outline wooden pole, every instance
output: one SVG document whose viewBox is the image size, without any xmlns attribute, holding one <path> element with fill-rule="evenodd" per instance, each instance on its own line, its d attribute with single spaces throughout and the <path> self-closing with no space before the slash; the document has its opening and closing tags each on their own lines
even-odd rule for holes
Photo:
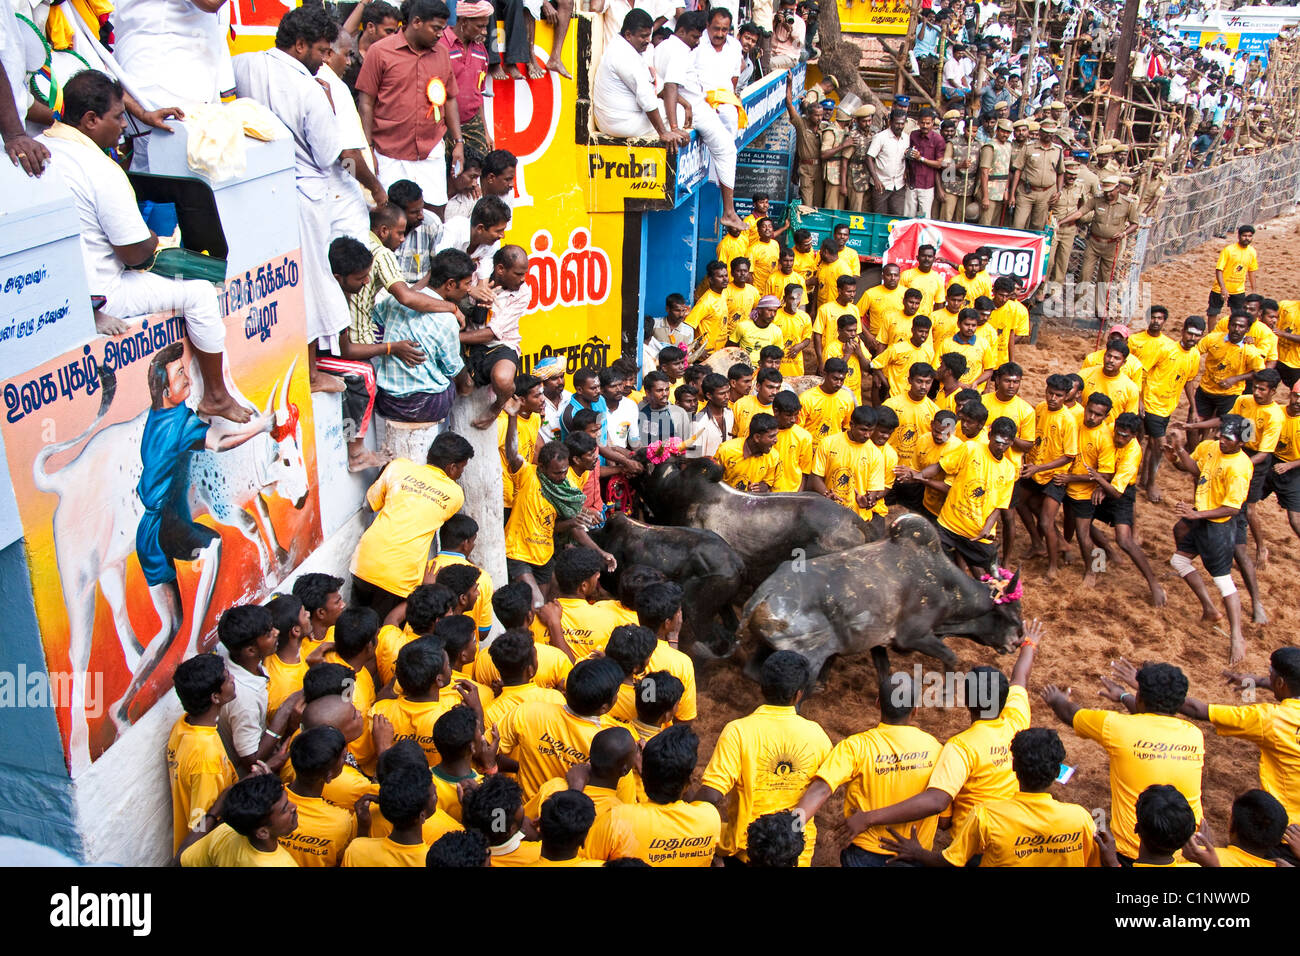
<svg viewBox="0 0 1300 956">
<path fill-rule="evenodd" d="M 1026 108 L 1030 87 L 1037 74 L 1036 67 L 1036 60 L 1038 56 L 1039 16 L 1039 4 L 1035 2 L 1033 20 L 1030 39 L 1029 52 L 1030 61 L 1029 68 L 1029 77 L 1022 77 L 1022 92 L 1018 109 L 1018 115 L 1023 118 L 1027 117 Z M 1035 88 L 1036 96 L 1038 92 Z"/>
<path fill-rule="evenodd" d="M 1116 97 L 1127 98 L 1131 69 L 1130 61 L 1134 36 L 1135 36 L 1140 0 L 1125 0 L 1125 2 L 1114 62 L 1114 70 L 1111 82 L 1111 94 Z M 1108 104 L 1105 121 L 1106 137 L 1113 136 L 1119 122 L 1119 103 L 1112 99 Z"/>
</svg>

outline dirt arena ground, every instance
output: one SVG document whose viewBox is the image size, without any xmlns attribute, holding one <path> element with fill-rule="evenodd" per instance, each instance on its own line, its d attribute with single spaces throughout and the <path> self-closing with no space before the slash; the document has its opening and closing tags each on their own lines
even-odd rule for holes
<svg viewBox="0 0 1300 956">
<path fill-rule="evenodd" d="M 1044 559 L 1023 563 L 1025 618 L 1040 618 L 1048 625 L 1030 682 L 1032 724 L 1058 728 L 1075 774 L 1069 785 L 1053 785 L 1055 797 L 1091 808 L 1109 808 L 1108 764 L 1103 750 L 1059 724 L 1037 694 L 1049 682 L 1072 688 L 1074 700 L 1086 707 L 1116 708 L 1098 695 L 1098 674 L 1109 672 L 1109 661 L 1121 655 L 1136 663 L 1148 660 L 1176 663 L 1189 676 L 1191 696 L 1226 703 L 1236 699 L 1220 677 L 1229 657 L 1226 625 L 1201 624 L 1198 601 L 1169 565 L 1175 501 L 1191 499 L 1191 479 L 1164 463 L 1157 479 L 1165 500 L 1155 506 L 1138 494 L 1137 527 L 1147 555 L 1170 599 L 1165 609 L 1152 608 L 1146 583 L 1127 559 L 1101 576 L 1096 590 L 1082 589 L 1077 556 L 1052 587 L 1041 583 Z M 1288 582 L 1296 571 L 1296 543 L 1284 515 L 1271 498 L 1261 505 L 1271 559 L 1258 576 L 1269 625 L 1250 624 L 1250 605 L 1238 573 L 1235 577 L 1242 594 L 1248 651 L 1242 671 L 1266 674 L 1270 650 L 1293 641 L 1300 619 Z M 879 719 L 873 665 L 865 658 L 834 662 L 825 689 L 807 701 L 802 713 L 821 724 L 834 742 L 875 725 Z M 1225 839 L 1231 799 L 1257 784 L 1258 750 L 1246 742 L 1217 738 L 1207 726 L 1204 808 L 1217 837 Z M 1171 327 L 1191 313 L 1203 313 L 1218 253 L 1228 239 L 1211 242 L 1144 275 L 1153 301 L 1171 308 Z M 729 663 L 699 668 L 700 716 L 695 726 L 702 739 L 701 754 L 708 755 L 725 723 L 762 704 L 757 687 Z M 1027 369 L 1021 395 L 1033 405 L 1042 400 L 1045 376 L 1076 371 L 1082 358 L 1095 347 L 1095 334 L 1044 324 L 1036 347 L 1020 346 L 1016 359 Z M 1260 225 L 1256 240 L 1260 259 L 1259 290 L 1276 299 L 1300 298 L 1300 213 Z M 834 795 L 817 817 L 818 843 L 814 865 L 835 866 L 845 841 L 840 794 Z M 942 741 L 969 725 L 965 711 L 929 709 L 921 712 L 917 723 Z M 958 637 L 949 641 L 963 668 L 990 663 L 1009 673 L 1013 660 Z M 891 654 L 895 669 L 934 668 L 936 663 L 919 655 Z M 1027 538 L 1020 528 L 1017 547 Z"/>
</svg>

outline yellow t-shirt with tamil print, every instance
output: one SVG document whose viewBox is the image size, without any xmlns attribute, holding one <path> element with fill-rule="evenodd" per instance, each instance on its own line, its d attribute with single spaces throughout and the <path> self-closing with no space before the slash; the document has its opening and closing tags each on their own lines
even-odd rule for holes
<svg viewBox="0 0 1300 956">
<path fill-rule="evenodd" d="M 591 740 L 600 730 L 621 724 L 607 716 L 585 717 L 574 714 L 566 705 L 542 701 L 528 701 L 517 706 L 499 728 L 501 736 L 500 752 L 515 759 L 519 765 L 518 779 L 527 802 L 546 781 L 555 777 L 563 777 L 574 764 L 589 762 Z"/>
<path fill-rule="evenodd" d="M 958 832 L 976 806 L 989 801 L 1010 798 L 1019 792 L 1011 761 L 1010 745 L 1015 734 L 1029 726 L 1030 712 L 1028 696 L 1024 687 L 1015 685 L 1010 688 L 1006 702 L 997 718 L 976 720 L 965 730 L 953 736 L 944 744 L 927 786 L 946 792 L 952 799 L 952 830 Z"/>
<path fill-rule="evenodd" d="M 425 564 L 433 539 L 441 525 L 462 507 L 465 495 L 459 485 L 437 466 L 418 464 L 407 459 L 397 459 L 388 464 L 378 479 L 367 491 L 367 502 L 376 513 L 375 519 L 362 535 L 353 562 L 353 573 L 369 583 L 397 595 L 407 595 L 422 582 Z"/>
<path fill-rule="evenodd" d="M 612 809 L 609 818 L 610 825 L 625 827 L 631 835 L 634 849 L 633 856 L 653 866 L 690 867 L 711 867 L 721 834 L 721 820 L 718 810 L 710 803 L 678 801 L 670 804 L 642 803 L 624 804 Z"/>
<path fill-rule="evenodd" d="M 912 400 L 906 387 L 901 392 L 893 393 L 883 405 L 896 412 L 900 424 L 890 437 L 890 444 L 898 454 L 899 463 L 909 467 L 917 468 L 916 455 L 918 444 L 922 437 L 930 434 L 931 423 L 939 408 L 928 397 L 916 402 Z"/>
<path fill-rule="evenodd" d="M 604 650 L 614 628 L 624 623 L 618 614 L 618 603 L 612 600 L 589 602 L 582 598 L 561 597 L 556 600 L 561 609 L 561 617 L 564 639 L 574 654 L 576 660 L 581 660 L 595 652 Z"/>
<path fill-rule="evenodd" d="M 995 510 L 1009 508 L 1014 484 L 1018 477 L 1018 469 L 1005 453 L 1001 460 L 995 459 L 984 439 L 975 439 L 960 445 L 940 458 L 941 467 L 949 476 L 950 489 L 939 515 L 939 523 L 952 533 L 969 539 L 991 541 L 996 537 L 997 527 L 995 521 L 987 539 L 980 539 L 983 528 Z"/>
<path fill-rule="evenodd" d="M 813 461 L 813 445 L 811 436 L 806 429 L 797 424 L 788 429 L 779 430 L 777 443 L 775 447 L 779 458 L 778 476 L 773 491 L 780 492 L 794 492 L 800 490 L 804 475 L 810 471 Z"/>
<path fill-rule="evenodd" d="M 1049 792 L 1029 793 L 1021 791 L 1009 799 L 987 802 L 975 807 L 942 855 L 949 864 L 960 867 L 976 856 L 981 854 L 980 867 L 1083 867 L 1099 864 L 1099 853 L 1095 840 L 1095 825 L 1091 814 L 1081 805 L 1056 801 Z"/>
<path fill-rule="evenodd" d="M 1078 454 L 1078 443 L 1077 426 L 1074 416 L 1064 406 L 1053 413 L 1044 400 L 1035 409 L 1035 431 L 1034 446 L 1028 454 L 1028 461 L 1032 464 L 1052 462 L 1063 456 L 1074 456 Z M 1038 472 L 1032 476 L 1042 486 L 1049 482 L 1053 474 L 1066 471 L 1069 464 L 1051 470 Z"/>
<path fill-rule="evenodd" d="M 792 315 L 782 308 L 777 311 L 774 323 L 781 330 L 783 351 L 788 352 L 791 347 L 811 339 L 812 331 L 812 323 L 806 311 L 801 309 Z M 804 374 L 804 352 L 792 359 L 783 357 L 780 369 L 783 376 L 800 376 Z"/>
<path fill-rule="evenodd" d="M 1161 351 L 1148 368 L 1144 376 L 1141 397 L 1146 413 L 1161 417 L 1170 417 L 1176 408 L 1188 382 L 1195 379 L 1200 370 L 1201 352 L 1195 347 L 1184 351 L 1179 343 L 1170 342 L 1170 347 Z"/>
<path fill-rule="evenodd" d="M 1138 854 L 1138 839 L 1135 832 L 1137 799 L 1146 788 L 1155 784 L 1173 784 L 1187 800 L 1198 823 L 1202 819 L 1201 782 L 1204 759 L 1204 737 L 1199 728 L 1180 717 L 1150 713 L 1127 714 L 1111 711 L 1083 709 L 1074 714 L 1073 728 L 1080 737 L 1100 743 L 1109 756 L 1111 795 L 1111 828 L 1119 854 L 1135 858 Z"/>
<path fill-rule="evenodd" d="M 535 465 L 525 462 L 513 476 L 515 488 L 515 502 L 505 528 L 506 554 L 508 558 L 540 566 L 550 560 L 554 553 L 554 533 L 557 516 L 556 510 L 542 492 L 538 471 Z"/>
<path fill-rule="evenodd" d="M 1239 395 L 1245 390 L 1244 381 L 1227 386 L 1222 385 L 1223 380 L 1259 370 L 1264 367 L 1264 357 L 1257 349 L 1244 343 L 1234 344 L 1228 341 L 1226 332 L 1215 332 L 1205 336 L 1198 344 L 1198 349 L 1205 358 L 1204 373 L 1199 385 L 1200 389 L 1208 394 L 1219 395 Z"/>
<path fill-rule="evenodd" d="M 1222 250 L 1216 264 L 1216 276 L 1211 290 L 1228 295 L 1240 294 L 1245 291 L 1248 273 L 1258 271 L 1258 260 L 1254 244 L 1242 248 L 1239 243 L 1234 242 Z M 1223 283 L 1226 289 L 1220 287 L 1217 271 L 1223 272 Z"/>
<path fill-rule="evenodd" d="M 706 288 L 687 316 L 686 322 L 695 332 L 696 339 L 701 339 L 706 342 L 706 348 L 710 353 L 725 346 L 730 329 L 727 300 L 724 293 L 715 292 L 710 288 Z"/>
<path fill-rule="evenodd" d="M 908 289 L 916 289 L 922 292 L 922 299 L 918 310 L 920 314 L 929 315 L 934 309 L 936 305 L 942 302 L 942 295 L 945 285 L 943 277 L 940 273 L 932 268 L 929 272 L 923 272 L 914 267 L 906 270 L 901 274 L 900 285 Z"/>
<path fill-rule="evenodd" d="M 281 844 L 294 858 L 300 867 L 332 867 L 338 865 L 347 846 L 357 836 L 357 819 L 353 812 L 335 805 L 322 797 L 307 797 L 298 794 L 286 786 L 285 794 L 297 809 L 298 823 L 293 833 L 281 839 Z"/>
<path fill-rule="evenodd" d="M 180 862 L 182 867 L 297 867 L 297 862 L 281 844 L 269 852 L 258 849 L 247 838 L 240 835 L 224 822 L 186 849 L 181 855 Z"/>
<path fill-rule="evenodd" d="M 1253 464 L 1247 455 L 1241 451 L 1228 455 L 1223 454 L 1216 439 L 1200 442 L 1191 456 L 1200 468 L 1200 475 L 1196 482 L 1195 499 L 1195 509 L 1199 511 L 1214 510 L 1221 507 L 1241 508 L 1245 503 L 1253 473 Z M 1233 516 L 1209 519 L 1219 523 L 1232 520 Z"/>
<path fill-rule="evenodd" d="M 735 790 L 736 806 L 722 832 L 720 849 L 724 853 L 746 859 L 747 829 L 752 821 L 764 815 L 794 808 L 832 748 L 829 737 L 818 724 L 799 715 L 793 707 L 762 705 L 747 716 L 730 722 L 723 728 L 700 783 L 725 795 Z M 815 827 L 810 820 L 805 830 L 805 848 L 799 859 L 799 866 L 810 866 L 815 842 Z"/>
<path fill-rule="evenodd" d="M 841 433 L 832 436 L 816 447 L 811 473 L 820 476 L 831 494 L 838 503 L 853 510 L 866 520 L 870 520 L 871 510 L 859 508 L 853 494 L 860 466 L 864 470 L 868 483 L 873 485 L 873 490 L 883 487 L 884 477 L 883 470 L 884 460 L 883 453 L 869 440 L 857 445 L 849 439 L 847 433 Z"/>
<path fill-rule="evenodd" d="M 804 391 L 799 397 L 802 410 L 800 424 L 807 430 L 811 437 L 815 448 L 828 438 L 844 432 L 857 402 L 852 393 L 846 387 L 829 394 L 819 386 Z"/>
<path fill-rule="evenodd" d="M 1218 735 L 1237 737 L 1253 742 L 1260 748 L 1259 787 L 1274 796 L 1286 809 L 1290 824 L 1300 824 L 1300 698 L 1292 697 L 1273 703 L 1259 703 L 1245 706 L 1209 705 L 1208 719 Z"/>
<path fill-rule="evenodd" d="M 1112 428 L 1104 422 L 1094 428 L 1083 427 L 1078 432 L 1078 452 L 1067 473 L 1071 475 L 1086 475 L 1088 466 L 1102 474 L 1113 474 L 1116 469 L 1116 459 Z M 1066 486 L 1068 496 L 1074 500 L 1085 501 L 1090 498 L 1094 490 L 1098 487 L 1095 481 L 1073 482 Z"/>
<path fill-rule="evenodd" d="M 987 425 L 991 425 L 998 417 L 1008 417 L 1017 424 L 1017 438 L 1033 442 L 1036 438 L 1036 413 L 1033 407 L 1017 395 L 1007 402 L 1002 402 L 997 396 L 995 390 L 983 394 L 982 403 L 988 411 Z M 1019 468 L 1022 462 L 1024 453 L 1010 446 L 1005 455 Z"/>
<path fill-rule="evenodd" d="M 1259 320 L 1255 320 L 1250 325 L 1243 339 L 1244 343 L 1250 345 L 1258 351 L 1266 362 L 1279 360 L 1279 338 L 1272 329 Z M 1217 324 L 1214 331 L 1226 333 L 1229 322 L 1229 316 L 1224 316 Z"/>
<path fill-rule="evenodd" d="M 429 847 L 422 836 L 421 842 L 416 844 L 399 844 L 392 840 L 390 836 L 358 838 L 349 845 L 343 856 L 342 867 L 424 867 Z"/>
<path fill-rule="evenodd" d="M 193 726 L 183 714 L 173 725 L 166 747 L 165 754 L 172 799 L 174 850 L 178 850 L 188 835 L 201 821 L 221 793 L 237 781 L 236 770 L 227 755 L 216 726 Z"/>
<path fill-rule="evenodd" d="M 815 774 L 834 790 L 847 783 L 843 802 L 845 819 L 857 812 L 883 808 L 920 794 L 926 789 L 942 746 L 931 734 L 913 726 L 882 723 L 875 728 L 847 737 L 834 746 Z M 869 827 L 852 839 L 852 844 L 871 853 L 893 855 L 879 842 L 891 829 L 906 834 L 916 827 L 918 840 L 927 850 L 933 845 L 939 816 L 930 817 L 887 826 Z"/>
<path fill-rule="evenodd" d="M 714 458 L 723 468 L 723 482 L 739 490 L 745 491 L 755 484 L 764 483 L 770 488 L 776 484 L 780 461 L 775 447 L 761 455 L 745 456 L 745 438 L 734 438 L 722 444 L 715 453 Z"/>
<path fill-rule="evenodd" d="M 379 700 L 372 706 L 371 713 L 384 716 L 394 728 L 394 742 L 412 740 L 419 744 L 432 767 L 441 762 L 441 758 L 433 742 L 433 727 L 438 718 L 461 702 L 460 696 L 454 691 L 444 688 L 436 701 L 414 701 L 404 696 Z"/>
</svg>

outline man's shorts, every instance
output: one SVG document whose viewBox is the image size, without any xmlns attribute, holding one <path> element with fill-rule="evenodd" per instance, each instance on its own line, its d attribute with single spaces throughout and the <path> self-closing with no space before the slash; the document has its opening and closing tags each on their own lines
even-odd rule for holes
<svg viewBox="0 0 1300 956">
<path fill-rule="evenodd" d="M 1209 294 L 1207 312 L 1212 315 L 1217 315 L 1222 311 L 1225 301 L 1223 294 L 1212 290 Z M 1230 310 L 1244 310 L 1245 292 L 1228 295 L 1226 300 Z"/>
<path fill-rule="evenodd" d="M 1266 479 L 1271 472 L 1276 459 L 1274 455 L 1269 454 L 1263 462 L 1254 464 L 1251 482 L 1246 500 L 1248 504 L 1260 501 L 1265 495 L 1264 487 Z"/>
<path fill-rule="evenodd" d="M 514 363 L 516 376 L 521 364 L 520 355 L 513 349 L 504 345 L 490 346 L 476 342 L 468 347 L 468 364 L 474 384 L 480 388 L 491 384 L 493 367 L 497 362 L 508 361 Z"/>
<path fill-rule="evenodd" d="M 1279 362 L 1276 366 L 1276 369 L 1279 373 L 1283 382 L 1289 390 L 1293 388 L 1298 380 L 1300 382 L 1300 368 L 1295 368 Z"/>
<path fill-rule="evenodd" d="M 1039 496 L 1047 497 L 1059 503 L 1064 501 L 1066 490 L 1065 486 L 1056 484 L 1051 481 L 1041 484 L 1032 477 L 1017 479 L 1015 495 L 1022 501 L 1027 497 L 1031 498 Z"/>
<path fill-rule="evenodd" d="M 441 392 L 416 392 L 405 395 L 393 395 L 379 389 L 376 395 L 374 411 L 382 417 L 391 420 L 412 423 L 437 423 L 443 421 L 449 414 L 455 394 L 455 385 Z"/>
<path fill-rule="evenodd" d="M 956 534 L 939 523 L 938 529 L 941 546 L 950 559 L 955 560 L 958 555 L 970 565 L 991 572 L 996 564 L 998 550 L 996 540 L 988 543 L 973 540 Z"/>
<path fill-rule="evenodd" d="M 1220 418 L 1230 412 L 1236 400 L 1241 395 L 1220 395 L 1209 393 L 1198 387 L 1194 394 L 1194 402 L 1198 416 L 1202 419 Z"/>
<path fill-rule="evenodd" d="M 914 512 L 919 512 L 923 510 L 924 486 L 918 482 L 899 482 L 886 496 L 886 503 L 890 505 L 897 503 Z M 895 500 L 890 500 L 891 494 Z"/>
<path fill-rule="evenodd" d="M 1233 527 L 1234 548 L 1238 546 L 1243 546 L 1247 544 L 1249 531 L 1246 509 L 1243 507 L 1238 512 L 1229 522 Z"/>
<path fill-rule="evenodd" d="M 1157 438 L 1161 438 L 1165 436 L 1170 420 L 1170 416 L 1160 416 L 1147 412 L 1144 416 L 1143 422 L 1145 434 L 1150 437 Z"/>
<path fill-rule="evenodd" d="M 554 555 L 544 565 L 537 565 L 507 557 L 507 580 L 512 583 L 520 579 L 526 574 L 531 573 L 534 579 L 539 586 L 549 583 L 552 577 L 554 565 Z"/>
<path fill-rule="evenodd" d="M 1233 519 L 1217 522 L 1203 519 L 1182 519 L 1179 523 L 1183 529 L 1176 537 L 1176 549 L 1183 554 L 1199 556 L 1207 572 L 1214 577 L 1230 574 L 1233 562 L 1236 532 Z"/>
<path fill-rule="evenodd" d="M 1068 496 L 1065 500 L 1066 515 L 1068 520 L 1081 519 L 1090 520 L 1095 517 L 1096 508 L 1090 497 L 1085 499 L 1077 499 Z"/>
<path fill-rule="evenodd" d="M 1136 495 L 1136 486 L 1130 485 L 1119 498 L 1107 497 L 1101 504 L 1096 506 L 1094 514 L 1094 520 L 1103 522 L 1112 526 L 1125 525 L 1133 526 Z"/>
<path fill-rule="evenodd" d="M 1277 497 L 1279 505 L 1286 511 L 1300 512 L 1300 469 L 1294 469 L 1280 475 L 1270 468 L 1265 480 L 1263 498 L 1274 493 Z"/>
</svg>

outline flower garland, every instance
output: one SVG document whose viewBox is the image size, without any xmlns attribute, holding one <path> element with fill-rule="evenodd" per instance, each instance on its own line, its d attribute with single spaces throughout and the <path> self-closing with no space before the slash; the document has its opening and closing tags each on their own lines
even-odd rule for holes
<svg viewBox="0 0 1300 956">
<path fill-rule="evenodd" d="M 1009 592 L 1005 591 L 1006 586 L 1016 575 L 1011 570 L 997 566 L 994 575 L 981 575 L 980 580 L 988 584 L 995 604 L 1003 604 L 1012 603 L 1021 599 L 1023 592 L 1023 584 L 1022 580 L 1017 580 L 1014 588 Z"/>
<path fill-rule="evenodd" d="M 685 454 L 685 446 L 680 438 L 674 437 L 664 440 L 658 440 L 648 445 L 646 450 L 648 462 L 655 465 L 664 463 L 672 457 L 679 457 Z"/>
</svg>

